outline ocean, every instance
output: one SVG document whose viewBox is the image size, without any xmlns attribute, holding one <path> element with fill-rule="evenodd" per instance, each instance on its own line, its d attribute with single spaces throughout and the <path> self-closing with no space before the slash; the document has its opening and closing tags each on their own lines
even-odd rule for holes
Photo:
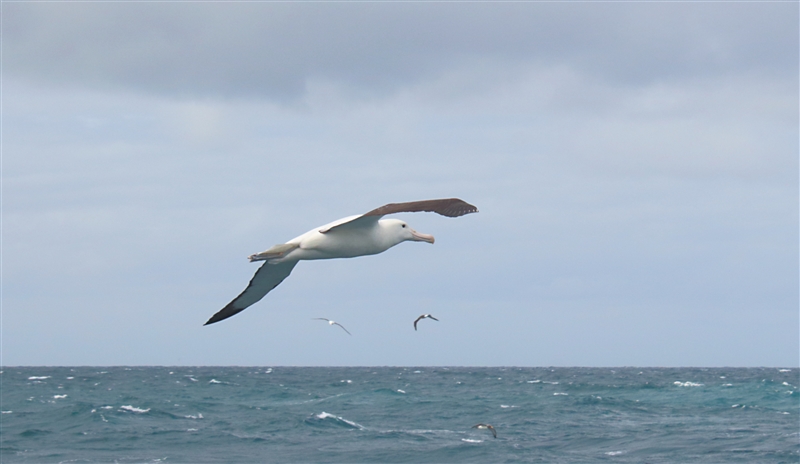
<svg viewBox="0 0 800 464">
<path fill-rule="evenodd" d="M 650 368 L 290 367 L 3 367 L 0 376 L 0 463 L 245 463 L 268 462 L 420 462 L 677 463 L 800 463 L 800 369 L 767 368 Z M 493 424 L 497 437 L 488 429 L 471 428 L 478 423 Z"/>
</svg>

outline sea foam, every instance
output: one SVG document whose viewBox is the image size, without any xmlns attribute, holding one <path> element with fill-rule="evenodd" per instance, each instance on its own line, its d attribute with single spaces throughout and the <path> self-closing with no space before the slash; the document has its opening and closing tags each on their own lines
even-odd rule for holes
<svg viewBox="0 0 800 464">
<path fill-rule="evenodd" d="M 138 408 L 131 405 L 122 405 L 124 406 L 120 406 L 120 409 L 129 411 L 137 413 L 145 413 L 150 411 L 150 408 L 144 409 Z"/>
</svg>

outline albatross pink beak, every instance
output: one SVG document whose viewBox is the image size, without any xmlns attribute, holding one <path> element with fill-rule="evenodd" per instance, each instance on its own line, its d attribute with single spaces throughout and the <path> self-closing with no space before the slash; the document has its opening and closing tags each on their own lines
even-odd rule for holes
<svg viewBox="0 0 800 464">
<path fill-rule="evenodd" d="M 411 239 L 414 241 L 424 241 L 433 244 L 435 239 L 432 235 L 431 235 L 420 233 L 412 229 L 410 229 L 413 238 Z"/>
</svg>

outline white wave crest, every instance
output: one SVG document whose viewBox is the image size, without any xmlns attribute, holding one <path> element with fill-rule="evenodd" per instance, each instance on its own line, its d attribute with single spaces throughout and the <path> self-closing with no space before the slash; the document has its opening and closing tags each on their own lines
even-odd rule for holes
<svg viewBox="0 0 800 464">
<path fill-rule="evenodd" d="M 54 395 L 53 398 L 56 399 L 62 399 L 67 397 L 69 395 L 63 394 L 65 395 Z"/>
<path fill-rule="evenodd" d="M 484 440 L 479 440 L 463 438 L 461 440 L 468 443 L 482 443 L 483 441 Z"/>
<path fill-rule="evenodd" d="M 31 376 L 27 379 L 30 380 L 43 380 L 51 378 L 51 376 Z"/>
<path fill-rule="evenodd" d="M 705 385 L 701 383 L 689 382 L 691 381 L 684 382 L 676 381 L 672 384 L 683 387 L 696 387 L 703 386 Z"/>
<path fill-rule="evenodd" d="M 124 406 L 120 406 L 120 409 L 129 411 L 137 413 L 145 413 L 150 411 L 150 408 L 144 409 L 138 408 L 131 405 L 122 405 Z"/>
<path fill-rule="evenodd" d="M 353 421 L 347 420 L 340 416 L 336 416 L 323 411 L 323 412 L 315 416 L 320 419 L 325 419 L 330 418 L 344 422 L 348 424 L 361 430 L 365 429 L 365 427 Z"/>
</svg>

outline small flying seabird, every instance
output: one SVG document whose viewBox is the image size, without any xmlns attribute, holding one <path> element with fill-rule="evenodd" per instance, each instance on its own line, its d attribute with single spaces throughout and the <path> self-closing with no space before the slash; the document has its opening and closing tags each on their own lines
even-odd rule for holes
<svg viewBox="0 0 800 464">
<path fill-rule="evenodd" d="M 492 425 L 480 423 L 475 425 L 471 428 L 485 429 L 489 429 L 492 433 L 495 439 L 497 436 L 495 428 Z"/>
<path fill-rule="evenodd" d="M 430 314 L 424 314 L 420 316 L 414 321 L 414 329 L 417 330 L 417 322 L 424 318 L 428 318 L 438 321 L 438 319 L 437 319 Z"/>
<path fill-rule="evenodd" d="M 319 320 L 323 320 L 328 322 L 330 326 L 335 325 L 337 325 L 341 327 L 344 331 L 351 335 L 352 335 L 346 328 L 339 323 L 325 318 L 314 318 L 312 319 Z"/>
<path fill-rule="evenodd" d="M 434 237 L 414 230 L 404 221 L 396 219 L 381 219 L 384 215 L 406 212 L 434 212 L 447 217 L 457 217 L 479 211 L 476 207 L 456 198 L 397 203 L 390 203 L 360 215 L 349 216 L 311 230 L 283 244 L 276 245 L 265 251 L 248 256 L 251 262 L 266 261 L 255 274 L 244 291 L 209 319 L 204 325 L 212 324 L 231 317 L 257 302 L 289 276 L 298 261 L 323 259 L 346 258 L 378 254 L 404 241 L 422 241 L 434 244 Z"/>
</svg>

